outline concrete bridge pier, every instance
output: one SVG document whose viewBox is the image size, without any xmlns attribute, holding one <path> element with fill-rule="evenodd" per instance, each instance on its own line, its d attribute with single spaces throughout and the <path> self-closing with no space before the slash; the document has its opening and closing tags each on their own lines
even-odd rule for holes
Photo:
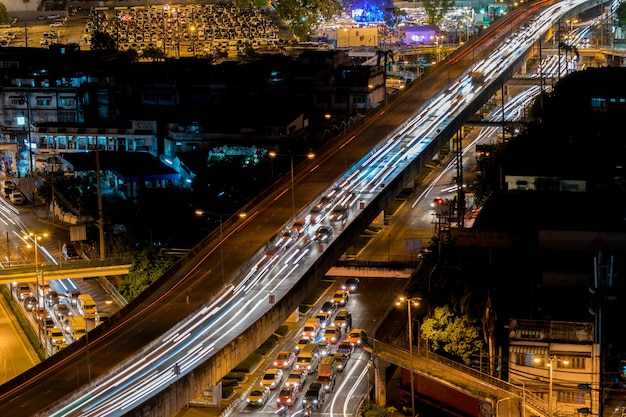
<svg viewBox="0 0 626 417">
<path fill-rule="evenodd" d="M 375 404 L 380 407 L 386 407 L 386 391 L 387 379 L 386 374 L 389 367 L 390 363 L 384 360 L 377 356 L 373 356 L 374 370 L 374 394 Z"/>
</svg>

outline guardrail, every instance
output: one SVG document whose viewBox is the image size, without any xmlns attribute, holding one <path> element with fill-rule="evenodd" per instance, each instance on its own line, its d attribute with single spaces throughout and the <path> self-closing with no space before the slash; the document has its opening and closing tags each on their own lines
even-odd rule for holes
<svg viewBox="0 0 626 417">
<path fill-rule="evenodd" d="M 514 396 L 522 400 L 525 405 L 541 416 L 549 417 L 549 414 L 545 406 L 545 401 L 538 396 L 525 389 L 449 359 L 431 352 L 425 352 L 425 355 L 414 354 L 411 362 L 414 369 L 418 371 L 446 381 L 464 390 L 486 398 L 501 398 L 503 390 L 508 395 Z M 409 351 L 374 339 L 373 344 L 373 354 L 380 356 L 387 360 L 404 367 L 409 360 Z M 401 359 L 394 362 L 393 357 Z"/>
</svg>

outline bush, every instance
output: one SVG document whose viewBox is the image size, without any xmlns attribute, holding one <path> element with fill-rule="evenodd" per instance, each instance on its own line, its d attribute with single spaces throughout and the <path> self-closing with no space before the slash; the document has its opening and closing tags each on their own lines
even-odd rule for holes
<svg viewBox="0 0 626 417">
<path fill-rule="evenodd" d="M 286 325 L 282 325 L 275 331 L 275 335 L 276 334 L 283 337 L 287 335 L 289 331 L 289 327 Z"/>
<path fill-rule="evenodd" d="M 222 398 L 225 399 L 229 398 L 233 393 L 234 392 L 234 388 L 231 386 L 223 386 L 222 389 Z"/>
<path fill-rule="evenodd" d="M 222 378 L 225 379 L 233 379 L 241 382 L 242 381 L 245 379 L 245 373 L 241 372 L 233 372 L 231 371 Z"/>
<path fill-rule="evenodd" d="M 261 355 L 266 355 L 275 347 L 277 343 L 278 337 L 274 335 L 271 335 L 255 352 Z"/>
<path fill-rule="evenodd" d="M 254 352 L 232 370 L 235 372 L 239 372 L 250 373 L 255 367 L 262 359 L 262 355 L 256 352 Z"/>
<path fill-rule="evenodd" d="M 236 379 L 231 379 L 223 378 L 222 381 L 222 387 L 237 387 L 238 385 L 238 380 Z"/>
</svg>

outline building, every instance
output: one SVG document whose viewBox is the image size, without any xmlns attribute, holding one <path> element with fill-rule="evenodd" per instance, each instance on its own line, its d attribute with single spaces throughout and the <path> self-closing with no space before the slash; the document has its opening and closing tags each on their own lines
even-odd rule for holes
<svg viewBox="0 0 626 417">
<path fill-rule="evenodd" d="M 599 403 L 601 386 L 600 345 L 594 342 L 594 325 L 589 323 L 530 320 L 511 320 L 509 324 L 509 362 L 509 382 L 522 387 L 542 400 L 550 415 L 557 416 L 589 414 L 596 416 L 601 408 Z"/>
</svg>

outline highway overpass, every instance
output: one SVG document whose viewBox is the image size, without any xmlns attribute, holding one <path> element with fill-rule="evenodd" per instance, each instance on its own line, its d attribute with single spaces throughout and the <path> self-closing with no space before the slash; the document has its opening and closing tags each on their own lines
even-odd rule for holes
<svg viewBox="0 0 626 417">
<path fill-rule="evenodd" d="M 0 387 L 0 414 L 4 416 L 47 415 L 73 415 L 78 412 L 54 413 L 61 409 L 68 410 L 80 403 L 84 409 L 114 404 L 112 400 L 95 400 L 97 405 L 86 404 L 106 392 L 116 395 L 131 389 L 126 376 L 122 388 L 114 388 L 103 379 L 134 369 L 145 362 L 146 358 L 177 338 L 163 333 L 174 334 L 208 315 L 220 315 L 216 319 L 230 324 L 209 340 L 230 337 L 217 347 L 214 342 L 194 340 L 194 345 L 207 350 L 211 356 L 178 372 L 179 362 L 165 361 L 154 370 L 167 382 L 167 388 L 151 391 L 149 401 L 127 400 L 116 410 L 119 415 L 163 415 L 177 410 L 204 389 L 214 386 L 219 379 L 262 343 L 298 306 L 326 272 L 345 251 L 353 237 L 358 235 L 447 143 L 459 130 L 462 125 L 524 62 L 525 55 L 509 55 L 502 71 L 472 97 L 450 97 L 455 112 L 432 128 L 436 135 L 417 153 L 385 168 L 383 162 L 375 168 L 393 170 L 402 165 L 402 169 L 365 193 L 359 194 L 359 204 L 351 210 L 350 219 L 339 235 L 327 244 L 317 244 L 301 249 L 311 254 L 303 259 L 296 279 L 274 265 L 266 270 L 266 265 L 278 256 L 276 245 L 280 238 L 277 233 L 292 222 L 291 186 L 289 180 L 266 192 L 245 208 L 246 218 L 234 217 L 225 221 L 222 240 L 219 232 L 212 234 L 160 278 L 155 286 L 89 335 L 21 376 Z M 382 147 L 380 139 L 407 127 L 406 120 L 411 119 L 429 98 L 444 90 L 510 33 L 510 28 L 529 18 L 529 15 L 512 15 L 499 26 L 493 26 L 489 33 L 490 41 L 478 39 L 390 103 L 367 117 L 365 121 L 320 154 L 318 158 L 299 167 L 295 179 L 294 201 L 298 212 L 306 212 L 344 174 L 351 175 L 358 171 L 357 161 L 365 160 Z M 244 310 L 234 311 L 230 299 L 252 297 L 253 292 L 256 301 Z M 262 310 L 260 315 L 252 317 L 247 314 L 253 307 Z M 145 388 L 142 378 L 138 383 Z"/>
</svg>

